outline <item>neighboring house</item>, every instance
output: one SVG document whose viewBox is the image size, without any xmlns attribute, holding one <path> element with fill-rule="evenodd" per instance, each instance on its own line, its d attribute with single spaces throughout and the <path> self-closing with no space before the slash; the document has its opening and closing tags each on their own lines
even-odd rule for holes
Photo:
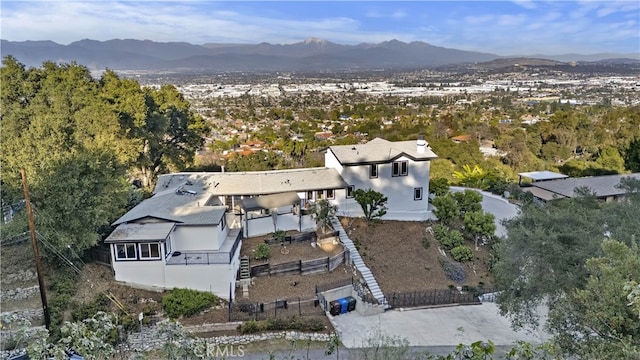
<svg viewBox="0 0 640 360">
<path fill-rule="evenodd" d="M 311 202 L 321 198 L 334 199 L 341 196 L 345 198 L 348 185 L 334 168 L 304 168 L 281 170 L 246 172 L 216 172 L 180 173 L 161 175 L 158 179 L 154 193 L 172 189 L 188 184 L 196 190 L 208 194 L 207 204 L 223 206 L 228 210 L 233 227 L 241 227 L 245 237 L 250 237 L 267 234 L 276 230 L 308 230 L 315 226 L 309 215 L 304 215 L 303 211 Z"/>
<path fill-rule="evenodd" d="M 392 142 L 378 138 L 372 140 L 365 144 L 338 146 L 330 146 L 325 155 L 325 167 L 336 169 L 349 186 L 344 197 L 336 197 L 332 202 L 338 206 L 338 214 L 357 217 L 363 214 L 361 208 L 351 196 L 354 189 L 372 189 L 385 195 L 388 199 L 387 206 L 388 210 L 383 219 L 394 220 L 408 220 L 421 221 L 430 218 L 431 214 L 428 201 L 429 187 L 430 160 L 438 157 L 422 137 L 415 141 Z"/>
<path fill-rule="evenodd" d="M 110 245 L 112 265 L 116 280 L 132 285 L 161 289 L 180 287 L 212 292 L 223 298 L 233 297 L 237 272 L 239 267 L 239 256 L 242 239 L 242 234 L 239 228 L 232 229 L 227 225 L 226 208 L 222 206 L 211 206 L 208 195 L 190 187 L 184 186 L 165 190 L 142 202 L 115 222 L 116 228 L 104 242 Z"/>
<path fill-rule="evenodd" d="M 532 182 L 530 187 L 522 189 L 532 193 L 535 199 L 543 202 L 547 202 L 556 199 L 574 197 L 576 189 L 585 188 L 595 194 L 596 198 L 606 202 L 621 201 L 626 195 L 626 190 L 618 188 L 622 178 L 629 177 L 634 178 L 640 181 L 640 173 L 634 173 L 632 174 L 625 174 L 598 176 L 579 178 L 567 178 L 563 175 L 564 179 L 548 180 L 543 180 Z"/>
<path fill-rule="evenodd" d="M 465 134 L 461 135 L 459 135 L 451 138 L 452 141 L 456 143 L 468 142 L 472 139 L 471 135 Z"/>
<path fill-rule="evenodd" d="M 315 228 L 315 223 L 306 209 L 315 201 L 325 198 L 337 206 L 339 215 L 362 216 L 362 211 L 351 195 L 355 189 L 372 189 L 382 193 L 388 198 L 386 219 L 422 221 L 431 217 L 428 203 L 430 160 L 437 157 L 422 137 L 415 141 L 392 142 L 377 138 L 365 144 L 329 147 L 325 155 L 325 167 L 251 172 L 191 172 L 167 174 L 159 176 L 153 195 L 132 209 L 114 223 L 117 227 L 105 241 L 111 248 L 112 264 L 116 280 L 135 285 L 163 289 L 183 287 L 212 292 L 225 299 L 234 296 L 242 238 L 268 234 L 278 230 L 309 230 Z"/>
</svg>

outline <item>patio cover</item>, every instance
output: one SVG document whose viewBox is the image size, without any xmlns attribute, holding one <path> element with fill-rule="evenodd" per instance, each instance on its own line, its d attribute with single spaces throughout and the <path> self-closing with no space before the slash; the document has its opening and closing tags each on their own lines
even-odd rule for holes
<svg viewBox="0 0 640 360">
<path fill-rule="evenodd" d="M 284 192 L 286 193 L 281 193 L 265 195 L 249 198 L 240 199 L 240 205 L 244 211 L 248 211 L 264 209 L 272 209 L 284 206 L 299 204 L 301 200 L 296 192 Z"/>
</svg>

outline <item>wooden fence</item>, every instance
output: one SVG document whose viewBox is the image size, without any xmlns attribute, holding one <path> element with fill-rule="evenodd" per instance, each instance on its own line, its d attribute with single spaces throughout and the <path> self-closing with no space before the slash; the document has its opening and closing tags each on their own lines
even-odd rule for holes
<svg viewBox="0 0 640 360">
<path fill-rule="evenodd" d="M 86 251 L 86 256 L 88 256 L 91 261 L 95 261 L 97 263 L 110 266 L 111 264 L 111 256 L 109 248 L 103 247 L 95 247 Z"/>
<path fill-rule="evenodd" d="M 318 235 L 315 231 L 310 231 L 306 232 L 302 232 L 297 234 L 291 235 L 286 235 L 284 238 L 284 243 L 289 244 L 299 242 L 315 242 L 315 241 L 332 237 L 335 237 L 339 235 L 339 231 L 334 231 L 329 233 L 323 234 Z M 263 241 L 270 245 L 274 245 L 279 243 L 277 239 L 273 238 L 268 238 Z"/>
<path fill-rule="evenodd" d="M 348 251 L 346 249 L 340 253 L 331 257 L 321 258 L 303 261 L 303 260 L 296 261 L 272 265 L 268 263 L 251 267 L 250 273 L 252 277 L 259 276 L 289 274 L 298 274 L 305 275 L 332 271 L 348 260 Z"/>
</svg>

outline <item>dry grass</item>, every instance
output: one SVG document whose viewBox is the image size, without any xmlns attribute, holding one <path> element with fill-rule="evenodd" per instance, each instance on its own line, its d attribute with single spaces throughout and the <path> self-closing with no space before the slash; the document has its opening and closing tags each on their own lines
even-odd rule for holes
<svg viewBox="0 0 640 360">
<path fill-rule="evenodd" d="M 424 222 L 402 221 L 385 221 L 375 224 L 368 224 L 362 219 L 343 219 L 345 229 L 358 248 L 361 255 L 367 265 L 371 270 L 384 293 L 402 292 L 431 289 L 445 289 L 450 285 L 455 283 L 446 277 L 438 260 L 441 255 L 438 249 L 438 244 L 434 237 L 426 230 L 427 226 Z M 487 248 L 482 247 L 476 252 L 474 262 L 463 265 L 468 279 L 461 285 L 478 286 L 479 281 L 488 284 L 492 282 L 485 263 L 489 256 Z M 428 242 L 430 247 L 426 248 L 423 244 L 425 238 Z M 466 244 L 473 248 L 473 244 L 469 242 Z"/>
</svg>

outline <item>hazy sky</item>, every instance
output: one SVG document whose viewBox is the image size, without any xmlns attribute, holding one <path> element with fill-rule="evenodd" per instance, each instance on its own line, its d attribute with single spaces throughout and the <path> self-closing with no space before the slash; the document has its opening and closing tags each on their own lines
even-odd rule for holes
<svg viewBox="0 0 640 360">
<path fill-rule="evenodd" d="M 253 1 L 100 1 L 15 1 L 1 0 L 1 38 L 13 41 L 36 40 L 51 40 L 63 44 L 83 39 L 105 40 L 114 39 L 147 39 L 157 41 L 182 41 L 196 44 L 211 43 L 258 43 L 287 44 L 314 37 L 342 44 L 373 43 L 394 39 L 406 42 L 423 41 L 434 45 L 465 50 L 489 52 L 502 55 L 537 54 L 555 55 L 574 52 L 583 54 L 603 52 L 640 53 L 640 0 L 608 1 L 409 1 Z"/>
</svg>

